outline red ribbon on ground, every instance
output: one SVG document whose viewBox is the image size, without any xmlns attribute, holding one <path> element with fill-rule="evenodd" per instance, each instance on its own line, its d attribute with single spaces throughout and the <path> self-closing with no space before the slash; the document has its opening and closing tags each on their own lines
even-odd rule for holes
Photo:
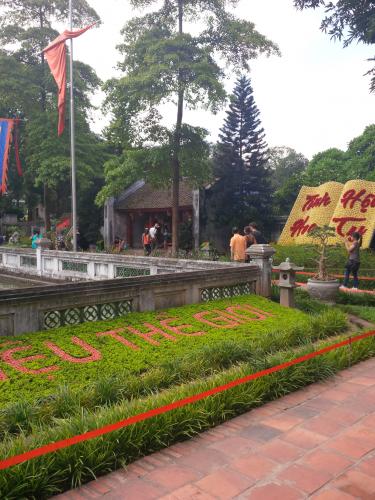
<svg viewBox="0 0 375 500">
<path fill-rule="evenodd" d="M 228 383 L 192 396 L 187 398 L 182 399 L 161 407 L 136 415 L 115 423 L 104 426 L 70 438 L 45 445 L 35 449 L 0 461 L 0 470 L 4 470 L 10 467 L 40 456 L 92 439 L 102 436 L 133 424 L 193 403 L 251 381 L 301 363 L 342 347 L 375 335 L 375 330 L 356 336 L 335 344 L 330 345 L 320 350 L 305 355 L 284 363 L 232 381 Z"/>
</svg>

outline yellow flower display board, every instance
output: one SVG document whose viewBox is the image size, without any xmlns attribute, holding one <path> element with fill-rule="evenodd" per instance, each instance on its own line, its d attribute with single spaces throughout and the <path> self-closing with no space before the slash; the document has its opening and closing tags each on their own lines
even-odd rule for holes
<svg viewBox="0 0 375 500">
<path fill-rule="evenodd" d="M 339 243 L 350 237 L 352 233 L 356 231 L 363 235 L 363 248 L 369 248 L 375 228 L 375 182 L 356 180 L 350 180 L 345 185 L 335 182 L 329 182 L 317 187 L 311 187 L 303 186 L 294 205 L 288 220 L 280 237 L 279 244 L 283 245 L 298 244 L 307 244 L 312 242 L 307 234 L 316 226 L 330 225 L 336 229 L 336 237 L 332 243 Z"/>
</svg>

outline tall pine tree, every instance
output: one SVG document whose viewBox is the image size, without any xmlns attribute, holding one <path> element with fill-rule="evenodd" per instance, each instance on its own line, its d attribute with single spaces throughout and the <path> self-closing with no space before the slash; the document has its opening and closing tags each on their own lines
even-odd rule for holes
<svg viewBox="0 0 375 500">
<path fill-rule="evenodd" d="M 218 180 L 212 188 L 209 195 L 210 215 L 216 227 L 223 227 L 227 231 L 234 225 L 241 228 L 253 220 L 258 221 L 262 227 L 267 226 L 267 218 L 270 208 L 270 173 L 267 166 L 268 150 L 264 130 L 261 125 L 260 114 L 255 102 L 250 79 L 245 76 L 240 76 L 236 83 L 221 133 L 214 157 L 215 175 Z"/>
</svg>

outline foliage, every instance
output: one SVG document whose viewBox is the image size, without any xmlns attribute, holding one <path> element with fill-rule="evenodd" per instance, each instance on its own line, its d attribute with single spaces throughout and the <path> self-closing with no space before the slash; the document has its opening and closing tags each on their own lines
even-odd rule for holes
<svg viewBox="0 0 375 500">
<path fill-rule="evenodd" d="M 375 181 L 375 125 L 371 125 L 366 128 L 362 134 L 350 142 L 345 152 L 335 148 L 328 149 L 315 155 L 309 164 L 303 177 L 303 183 L 307 185 L 316 186 L 331 181 L 335 181 L 343 183 L 353 179 L 357 179 Z"/>
<path fill-rule="evenodd" d="M 348 349 L 337 349 L 326 354 L 216 395 L 193 404 L 113 432 L 103 438 L 93 439 L 67 449 L 40 457 L 4 471 L 0 477 L 0 492 L 9 499 L 28 497 L 45 498 L 90 480 L 102 474 L 133 461 L 141 456 L 165 447 L 177 441 L 184 440 L 235 416 L 318 380 L 323 380 L 349 365 Z M 21 453 L 50 442 L 59 440 L 122 420 L 130 416 L 200 393 L 271 366 L 283 363 L 326 346 L 328 342 L 320 342 L 312 346 L 308 343 L 298 349 L 274 353 L 256 361 L 245 362 L 202 380 L 182 385 L 142 399 L 123 402 L 116 405 L 101 408 L 95 413 L 82 412 L 73 417 L 61 420 L 52 428 L 36 429 L 32 436 L 9 439 L 0 447 L 1 456 L 6 457 Z M 351 345 L 350 358 L 352 364 L 375 355 L 375 339 L 372 337 Z"/>
<path fill-rule="evenodd" d="M 185 106 L 196 109 L 200 105 L 217 112 L 226 99 L 223 83 L 226 69 L 248 69 L 249 60 L 263 54 L 279 53 L 277 47 L 265 37 L 255 30 L 254 24 L 237 18 L 227 10 L 227 5 L 237 5 L 237 0 L 206 1 L 202 0 L 132 0 L 131 5 L 137 8 L 150 7 L 149 11 L 142 16 L 131 19 L 123 29 L 123 43 L 118 46 L 124 60 L 118 65 L 124 73 L 123 78 L 110 80 L 106 85 L 108 109 L 113 113 L 114 118 L 108 130 L 108 136 L 120 150 L 125 151 L 122 159 L 107 164 L 105 189 L 97 200 L 102 204 L 106 196 L 118 194 L 118 189 L 124 188 L 137 177 L 154 183 L 156 174 L 160 183 L 173 184 L 172 223 L 172 250 L 175 255 L 179 246 L 177 233 L 179 180 L 184 174 L 184 161 L 190 172 L 190 165 L 186 162 L 190 155 L 185 153 L 183 115 Z M 207 134 L 200 129 L 185 125 L 185 129 L 191 130 L 198 141 L 188 141 L 196 152 L 196 167 L 203 175 L 204 180 L 207 176 L 207 146 L 203 156 L 198 152 L 205 149 L 201 146 Z M 170 129 L 161 126 L 157 107 L 168 102 L 177 103 L 175 126 Z M 186 26 L 189 22 L 194 24 L 194 30 L 187 31 Z M 202 26 L 202 30 L 197 32 L 197 26 Z M 145 155 L 140 150 L 146 147 Z M 153 161 L 149 167 L 150 157 Z M 150 9 L 156 4 L 155 10 Z M 202 182 L 202 176 L 197 181 Z"/>
<path fill-rule="evenodd" d="M 308 236 L 314 241 L 316 245 L 315 250 L 318 255 L 318 259 L 315 261 L 318 265 L 318 273 L 314 278 L 321 281 L 326 281 L 331 279 L 328 274 L 327 261 L 328 261 L 330 248 L 329 243 L 330 238 L 335 237 L 336 233 L 335 228 L 326 225 L 320 227 L 318 226 L 314 228 L 309 232 Z"/>
<path fill-rule="evenodd" d="M 93 411 L 99 406 L 146 396 L 176 385 L 207 377 L 241 362 L 260 359 L 269 354 L 330 336 L 342 331 L 346 326 L 345 316 L 338 310 L 310 308 L 306 312 L 318 314 L 302 326 L 297 325 L 285 330 L 271 332 L 262 342 L 250 343 L 246 340 L 233 340 L 219 339 L 216 343 L 196 347 L 189 351 L 183 352 L 180 356 L 162 360 L 158 366 L 152 367 L 141 373 L 133 373 L 121 370 L 109 375 L 99 375 L 97 379 L 84 387 L 72 388 L 66 385 L 59 386 L 55 394 L 34 400 L 17 402 L 7 405 L 0 413 L 0 434 L 4 435 L 9 434 L 30 433 L 34 426 L 54 426 L 56 418 L 65 418 L 80 413 L 83 409 Z"/>
<path fill-rule="evenodd" d="M 22 373 L 1 362 L 1 369 L 10 374 L 8 380 L 0 381 L 0 385 L 5 388 L 0 393 L 0 405 L 23 399 L 32 401 L 36 398 L 53 394 L 61 384 L 69 385 L 73 389 L 84 388 L 103 374 L 110 376 L 118 372 L 119 366 L 129 374 L 138 375 L 174 357 L 178 357 L 196 348 L 215 344 L 222 339 L 248 342 L 255 347 L 268 345 L 275 331 L 291 331 L 290 323 L 296 321 L 307 329 L 309 320 L 301 312 L 285 309 L 256 295 L 242 297 L 173 309 L 163 312 L 135 313 L 120 319 L 103 322 L 86 323 L 79 326 L 59 328 L 52 331 L 46 331 L 17 337 L 16 347 L 31 346 L 26 355 L 44 354 L 43 360 L 26 363 L 32 370 L 48 366 L 56 366 L 60 369 L 52 373 L 53 380 L 47 378 L 51 373 L 39 374 Z M 208 317 L 216 316 L 214 312 L 238 304 L 248 304 L 272 313 L 272 316 L 260 321 L 250 321 L 255 316 L 250 313 L 246 316 L 249 320 L 241 325 L 221 327 L 211 326 L 194 318 L 194 314 L 204 311 L 211 311 Z M 80 358 L 88 355 L 79 345 L 71 343 L 73 335 L 102 352 L 102 360 L 86 363 L 73 363 L 60 359 L 45 346 L 44 342 L 51 341 L 71 355 Z M 170 326 L 186 325 L 183 329 L 186 335 L 176 335 L 174 341 L 157 334 L 154 338 L 160 345 L 154 345 L 125 329 L 129 327 L 134 328 L 141 332 L 147 332 L 152 324 L 174 336 L 173 332 L 161 326 L 160 321 L 171 318 Z M 117 340 L 106 336 L 97 336 L 96 332 L 118 331 L 120 335 L 140 348 L 135 350 L 125 346 Z M 0 350 L 9 349 L 9 344 L 0 340 Z M 203 335 L 188 335 L 194 332 L 202 332 Z"/>
<path fill-rule="evenodd" d="M 272 244 L 276 250 L 274 258 L 275 265 L 281 264 L 288 256 L 292 262 L 300 266 L 304 266 L 304 271 L 308 272 L 315 271 L 316 267 L 315 263 L 316 255 L 316 251 L 314 245 L 295 245 L 285 246 Z M 327 267 L 330 274 L 343 274 L 347 258 L 347 252 L 343 246 L 334 246 L 330 248 L 330 255 Z M 372 249 L 361 250 L 361 261 L 360 276 L 364 276 L 375 277 L 375 253 Z M 360 287 L 364 289 L 375 289 L 375 281 L 369 281 L 361 280 Z M 298 275 L 298 281 L 302 282 L 306 282 L 308 277 L 302 275 Z M 358 294 L 350 294 L 355 301 Z M 348 294 L 340 294 L 340 295 L 348 296 Z"/>
<path fill-rule="evenodd" d="M 322 21 L 321 26 L 322 31 L 327 32 L 333 39 L 344 40 L 344 46 L 347 46 L 353 42 L 358 41 L 367 44 L 375 44 L 375 4 L 374 0 L 365 0 L 361 1 L 355 0 L 337 0 L 335 3 L 330 0 L 294 0 L 295 6 L 301 9 L 306 8 L 315 8 L 321 6 L 325 6 L 326 16 Z M 371 84 L 371 90 L 375 92 L 375 77 L 373 77 Z M 374 75 L 375 68 L 369 71 L 369 75 Z"/>
<path fill-rule="evenodd" d="M 271 183 L 274 193 L 274 208 L 276 213 L 281 214 L 285 214 L 289 213 L 295 201 L 295 197 L 303 185 L 302 176 L 308 164 L 308 160 L 300 153 L 297 153 L 294 149 L 287 147 L 274 147 L 269 150 L 268 166 L 271 176 Z"/>
<path fill-rule="evenodd" d="M 372 304 L 372 306 L 356 305 L 341 305 L 340 308 L 341 309 L 346 312 L 350 314 L 352 314 L 361 318 L 367 321 L 371 322 L 375 324 L 375 299 Z"/>
<path fill-rule="evenodd" d="M 0 6 L 3 10 L 0 26 L 0 38 L 3 48 L 0 54 L 0 66 L 2 77 L 0 84 L 0 113 L 4 116 L 20 116 L 27 119 L 21 130 L 21 159 L 26 168 L 23 180 L 11 178 L 10 189 L 10 198 L 25 199 L 30 216 L 34 207 L 42 200 L 47 202 L 47 225 L 49 220 L 49 212 L 52 211 L 57 218 L 65 212 L 70 212 L 70 140 L 68 126 L 62 137 L 57 138 L 57 88 L 43 57 L 41 51 L 59 34 L 54 28 L 55 23 L 67 20 L 69 0 L 57 0 L 52 2 L 48 0 L 0 0 Z M 90 96 L 99 88 L 100 80 L 91 67 L 76 60 L 74 67 L 75 89 L 78 197 L 89 201 L 87 194 L 95 184 L 98 191 L 102 175 L 101 166 L 108 156 L 104 150 L 102 141 L 90 131 L 88 122 L 91 109 Z M 85 0 L 74 1 L 74 24 L 81 26 L 97 20 L 98 16 Z M 91 194 L 91 205 L 94 198 Z"/>
<path fill-rule="evenodd" d="M 223 227 L 227 229 L 233 226 L 243 227 L 253 220 L 263 221 L 267 219 L 266 214 L 269 210 L 270 193 L 271 191 L 269 175 L 269 171 L 266 166 L 268 151 L 263 128 L 259 117 L 260 113 L 254 99 L 252 86 L 249 78 L 243 75 L 237 80 L 230 103 L 214 155 L 214 172 L 216 180 L 207 194 L 207 209 L 209 213 L 209 218 L 217 228 Z"/>
</svg>

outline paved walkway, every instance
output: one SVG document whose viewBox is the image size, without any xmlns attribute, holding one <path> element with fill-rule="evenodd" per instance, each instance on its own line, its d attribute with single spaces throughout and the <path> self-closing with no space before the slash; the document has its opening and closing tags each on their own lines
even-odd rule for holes
<svg viewBox="0 0 375 500">
<path fill-rule="evenodd" d="M 59 496 L 59 500 L 70 500 L 102 498 L 106 500 L 138 500 L 160 498 L 171 500 L 193 499 L 206 500 L 215 499 L 292 500 L 310 498 L 325 500 L 375 499 L 375 359 L 371 359 L 343 372 L 337 377 L 326 382 L 313 385 L 249 412 L 183 443 L 176 444 L 164 450 L 139 460 L 128 467 L 108 475 L 81 488 Z"/>
</svg>

